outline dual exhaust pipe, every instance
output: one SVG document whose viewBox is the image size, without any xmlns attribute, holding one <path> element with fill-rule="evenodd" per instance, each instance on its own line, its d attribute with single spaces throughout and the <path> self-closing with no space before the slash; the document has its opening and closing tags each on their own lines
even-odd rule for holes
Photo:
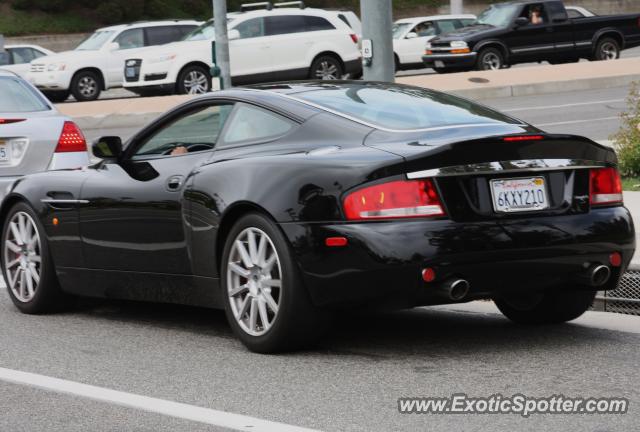
<svg viewBox="0 0 640 432">
<path fill-rule="evenodd" d="M 467 297 L 470 290 L 470 284 L 466 279 L 458 278 L 453 278 L 443 283 L 436 287 L 436 292 L 447 299 L 454 301 L 460 301 Z M 594 264 L 588 268 L 586 272 L 580 275 L 578 279 L 583 284 L 592 287 L 600 287 L 606 284 L 609 280 L 611 276 L 611 270 L 608 266 L 600 264 Z"/>
</svg>

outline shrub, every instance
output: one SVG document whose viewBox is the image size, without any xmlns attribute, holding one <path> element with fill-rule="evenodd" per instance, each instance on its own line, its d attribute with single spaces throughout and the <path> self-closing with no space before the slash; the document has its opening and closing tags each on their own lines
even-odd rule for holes
<svg viewBox="0 0 640 432">
<path fill-rule="evenodd" d="M 96 12 L 98 19 L 102 22 L 106 24 L 115 24 L 121 22 L 123 18 L 123 11 L 119 4 L 113 1 L 109 1 L 100 4 L 97 8 Z"/>
<path fill-rule="evenodd" d="M 615 144 L 619 160 L 619 168 L 622 176 L 629 177 L 636 177 L 640 176 L 640 81 L 632 84 L 630 92 L 627 101 L 629 109 L 621 114 L 622 125 L 620 130 L 610 138 L 616 143 Z"/>
<path fill-rule="evenodd" d="M 14 0 L 11 4 L 12 8 L 13 8 L 17 10 L 28 10 L 34 7 L 34 1 L 32 0 Z"/>
<path fill-rule="evenodd" d="M 172 18 L 173 8 L 166 1 L 160 0 L 145 0 L 144 11 L 145 15 L 149 17 L 158 19 L 163 18 Z"/>
</svg>

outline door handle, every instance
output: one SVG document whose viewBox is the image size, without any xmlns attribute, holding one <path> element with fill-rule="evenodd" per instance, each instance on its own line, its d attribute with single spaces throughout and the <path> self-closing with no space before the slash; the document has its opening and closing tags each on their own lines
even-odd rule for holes
<svg viewBox="0 0 640 432">
<path fill-rule="evenodd" d="M 179 175 L 170 176 L 166 183 L 166 186 L 167 190 L 174 192 L 180 190 L 183 184 L 183 176 Z"/>
</svg>

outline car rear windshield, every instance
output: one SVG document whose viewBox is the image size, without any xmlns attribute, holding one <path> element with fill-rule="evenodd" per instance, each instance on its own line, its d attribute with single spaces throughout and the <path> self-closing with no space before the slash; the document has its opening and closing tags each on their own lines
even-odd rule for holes
<svg viewBox="0 0 640 432">
<path fill-rule="evenodd" d="M 48 105 L 32 90 L 26 84 L 22 83 L 19 79 L 11 77 L 0 77 L 0 112 L 11 113 L 33 112 L 38 111 L 45 111 L 50 109 Z"/>
<path fill-rule="evenodd" d="M 521 124 L 518 120 L 509 117 L 481 105 L 450 95 L 416 87 L 393 85 L 342 85 L 318 84 L 319 89 L 298 93 L 294 96 L 321 106 L 355 118 L 378 127 L 401 130 L 423 129 L 461 125 L 495 123 Z"/>
</svg>

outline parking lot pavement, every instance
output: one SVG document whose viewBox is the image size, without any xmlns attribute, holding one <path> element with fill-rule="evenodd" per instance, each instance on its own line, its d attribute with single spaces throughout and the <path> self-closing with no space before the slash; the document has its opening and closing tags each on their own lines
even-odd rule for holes
<svg viewBox="0 0 640 432">
<path fill-rule="evenodd" d="M 0 366 L 101 387 L 305 427 L 339 431 L 440 430 L 632 430 L 639 422 L 640 378 L 637 373 L 637 359 L 640 354 L 640 318 L 596 313 L 564 326 L 518 327 L 505 320 L 490 303 L 419 309 L 383 315 L 355 315 L 341 319 L 320 346 L 310 351 L 271 356 L 249 353 L 231 334 L 222 312 L 177 306 L 109 301 L 87 301 L 70 312 L 46 316 L 26 316 L 17 312 L 4 292 L 0 296 L 0 320 L 5 324 L 0 335 Z M 129 409 L 11 384 L 0 384 L 0 406 L 12 406 L 0 414 L 3 430 L 19 431 L 154 430 L 209 430 L 165 416 L 135 413 Z M 404 415 L 397 412 L 398 397 L 448 396 L 460 392 L 478 396 L 525 394 L 538 397 L 551 395 L 628 397 L 631 411 L 623 415 L 536 415 L 527 419 L 514 415 Z M 47 407 L 27 416 L 27 407 Z"/>
</svg>

